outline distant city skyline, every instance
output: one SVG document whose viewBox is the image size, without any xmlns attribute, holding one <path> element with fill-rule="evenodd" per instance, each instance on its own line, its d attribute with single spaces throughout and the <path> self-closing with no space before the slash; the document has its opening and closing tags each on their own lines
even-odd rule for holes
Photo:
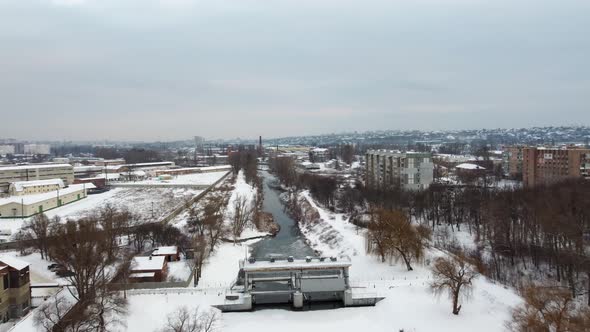
<svg viewBox="0 0 590 332">
<path fill-rule="evenodd" d="M 0 137 L 32 140 L 117 141 L 164 141 L 190 139 L 196 134 L 210 139 L 300 136 L 358 131 L 398 129 L 433 130 L 528 127 L 590 124 L 590 39 L 586 36 L 590 28 L 590 2 L 583 0 L 492 0 L 370 0 L 366 1 L 338 0 L 225 0 L 29 0 L 5 0 L 0 3 Z"/>
</svg>

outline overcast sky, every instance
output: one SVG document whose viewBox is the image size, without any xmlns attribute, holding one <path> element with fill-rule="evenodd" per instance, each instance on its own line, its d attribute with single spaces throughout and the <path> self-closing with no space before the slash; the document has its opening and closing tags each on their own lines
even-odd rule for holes
<svg viewBox="0 0 590 332">
<path fill-rule="evenodd" d="M 166 140 L 189 138 L 195 135 L 211 138 L 268 137 L 382 129 L 444 129 L 542 126 L 547 125 L 590 125 L 590 0 L 232 0 L 0 0 L 0 138 L 85 140 L 89 139 Z"/>
</svg>

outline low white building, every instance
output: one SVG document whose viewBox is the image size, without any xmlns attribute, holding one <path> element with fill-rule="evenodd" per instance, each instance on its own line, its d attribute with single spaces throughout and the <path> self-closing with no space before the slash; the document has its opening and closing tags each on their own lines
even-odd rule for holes
<svg viewBox="0 0 590 332">
<path fill-rule="evenodd" d="M 25 181 L 14 182 L 9 185 L 9 194 L 13 196 L 27 195 L 44 193 L 56 191 L 64 188 L 65 187 L 64 183 L 62 179 L 47 179 L 49 180 Z"/>
<path fill-rule="evenodd" d="M 167 275 L 167 261 L 165 256 L 135 256 L 132 261 L 130 267 L 129 282 L 161 282 L 166 281 Z"/>
<path fill-rule="evenodd" d="M 83 184 L 75 184 L 61 190 L 43 193 L 27 195 L 13 196 L 5 198 L 0 198 L 0 218 L 14 218 L 27 217 L 50 210 L 57 207 L 83 199 L 87 196 L 87 190 L 96 187 L 90 183 Z"/>
<path fill-rule="evenodd" d="M 457 170 L 461 170 L 474 171 L 486 170 L 486 168 L 476 164 L 470 163 L 464 163 L 460 164 L 455 167 Z"/>
<path fill-rule="evenodd" d="M 309 161 L 305 161 L 298 164 L 299 167 L 305 170 L 318 170 L 321 168 L 319 164 L 310 162 Z"/>
</svg>

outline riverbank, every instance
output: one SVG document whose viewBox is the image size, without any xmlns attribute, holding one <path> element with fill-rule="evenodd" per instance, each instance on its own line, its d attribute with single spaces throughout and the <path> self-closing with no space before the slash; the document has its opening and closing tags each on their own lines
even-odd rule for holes
<svg viewBox="0 0 590 332">
<path fill-rule="evenodd" d="M 266 171 L 261 171 L 260 176 L 262 179 L 262 213 L 268 217 L 272 216 L 274 222 L 279 228 L 272 238 L 268 238 L 264 239 L 252 246 L 251 255 L 256 258 L 263 259 L 280 256 L 293 256 L 297 258 L 302 258 L 315 255 L 314 250 L 308 246 L 297 225 L 297 222 L 287 213 L 284 205 L 280 198 L 282 192 L 275 176 Z"/>
<path fill-rule="evenodd" d="M 392 262 L 382 263 L 376 258 L 365 253 L 364 231 L 349 223 L 345 216 L 328 211 L 312 199 L 307 192 L 299 193 L 299 199 L 305 199 L 316 218 L 305 227 L 304 234 L 314 248 L 324 255 L 331 255 L 346 252 L 352 262 L 351 273 L 351 285 L 358 290 L 375 293 L 386 298 L 374 307 L 352 308 L 300 312 L 281 309 L 269 309 L 243 313 L 222 314 L 220 324 L 225 332 L 251 330 L 266 332 L 276 332 L 276 322 L 281 321 L 283 331 L 292 332 L 303 330 L 351 332 L 366 329 L 369 325 L 372 331 L 426 331 L 471 332 L 475 327 L 482 332 L 504 331 L 504 320 L 509 319 L 511 307 L 521 303 L 521 299 L 511 290 L 482 278 L 476 279 L 472 299 L 464 302 L 460 316 L 452 315 L 449 301 L 445 298 L 436 299 L 429 290 L 430 272 L 427 266 L 416 264 L 414 271 L 407 272 L 403 265 Z M 163 325 L 166 321 L 166 315 L 182 305 L 192 308 L 198 305 L 203 309 L 223 301 L 225 289 L 235 278 L 239 267 L 237 261 L 244 258 L 248 247 L 256 244 L 250 243 L 236 244 L 225 243 L 220 245 L 205 267 L 202 282 L 197 289 L 148 294 L 133 294 L 129 295 L 130 311 L 127 331 L 142 331 Z M 338 240 L 328 241 L 321 234 L 335 232 L 339 234 Z M 428 253 L 431 259 L 444 253 L 433 250 Z"/>
</svg>

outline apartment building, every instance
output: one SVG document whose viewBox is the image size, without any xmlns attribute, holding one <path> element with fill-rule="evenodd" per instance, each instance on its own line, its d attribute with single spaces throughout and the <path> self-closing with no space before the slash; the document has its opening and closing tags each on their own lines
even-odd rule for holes
<svg viewBox="0 0 590 332">
<path fill-rule="evenodd" d="M 12 145 L 0 145 L 0 156 L 2 156 L 10 154 L 15 154 L 15 147 Z"/>
<path fill-rule="evenodd" d="M 25 144 L 24 147 L 24 154 L 31 155 L 49 155 L 50 153 L 50 145 L 46 144 Z"/>
<path fill-rule="evenodd" d="M 9 308 L 10 301 L 9 292 L 9 280 L 8 282 L 9 271 L 7 266 L 0 266 L 0 322 L 4 323 L 10 319 Z"/>
<path fill-rule="evenodd" d="M 312 162 L 317 163 L 321 162 L 325 162 L 329 160 L 330 153 L 328 149 L 326 148 L 312 148 L 309 153 L 311 163 Z"/>
<path fill-rule="evenodd" d="M 399 187 L 411 190 L 419 190 L 428 188 L 433 181 L 433 176 L 434 168 L 431 153 L 405 152 L 382 150 L 369 150 L 366 154 L 366 183 L 369 188 L 386 188 Z"/>
<path fill-rule="evenodd" d="M 31 305 L 30 277 L 29 264 L 14 257 L 6 255 L 2 255 L 0 258 L 0 274 L 2 277 L 2 292 L 8 293 L 7 296 L 3 293 L 2 297 L 8 298 L 8 314 L 9 318 L 23 317 L 29 310 Z M 0 304 L 0 308 L 4 308 L 3 303 Z"/>
<path fill-rule="evenodd" d="M 504 148 L 502 155 L 502 165 L 503 171 L 505 176 L 512 178 L 521 178 L 523 173 L 523 146 L 511 146 Z"/>
<path fill-rule="evenodd" d="M 565 148 L 561 149 L 557 148 L 527 147 L 523 149 L 523 178 L 524 186 L 530 187 L 540 184 L 549 184 L 561 181 L 570 178 L 586 178 L 590 179 L 590 149 L 574 148 Z"/>
<path fill-rule="evenodd" d="M 55 179 L 61 179 L 66 186 L 73 183 L 74 179 L 74 173 L 73 166 L 66 164 L 33 164 L 29 165 L 0 166 L 0 192 L 7 192 L 9 187 L 10 183 L 24 181 L 31 181 Z"/>
</svg>

